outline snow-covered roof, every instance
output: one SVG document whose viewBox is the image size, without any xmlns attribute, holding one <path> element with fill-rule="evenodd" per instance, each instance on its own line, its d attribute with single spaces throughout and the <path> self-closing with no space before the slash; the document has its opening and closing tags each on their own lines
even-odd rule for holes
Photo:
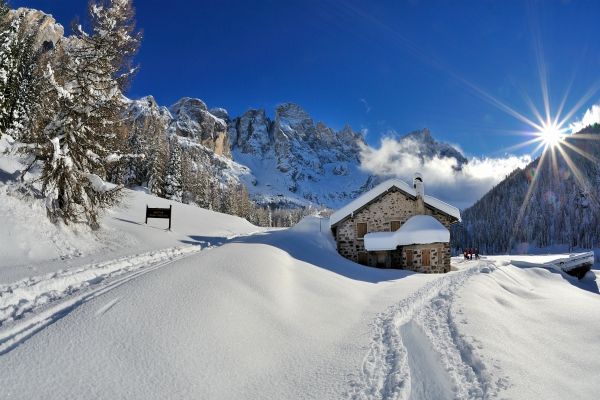
<svg viewBox="0 0 600 400">
<path fill-rule="evenodd" d="M 426 244 L 444 242 L 449 242 L 450 236 L 449 230 L 442 225 L 436 218 L 426 215 L 417 215 L 410 218 L 395 232 L 376 232 L 365 235 L 364 240 L 364 246 L 367 251 L 393 250 L 400 246 L 419 244 Z"/>
<path fill-rule="evenodd" d="M 416 196 L 416 192 L 414 188 L 402 180 L 394 178 L 385 181 L 381 183 L 338 210 L 331 215 L 330 220 L 330 226 L 334 225 L 368 203 L 372 201 L 393 187 L 396 187 L 401 190 L 414 196 Z M 461 218 L 459 209 L 429 195 L 424 195 L 424 202 L 428 205 L 445 213 L 456 218 L 461 222 Z"/>
</svg>

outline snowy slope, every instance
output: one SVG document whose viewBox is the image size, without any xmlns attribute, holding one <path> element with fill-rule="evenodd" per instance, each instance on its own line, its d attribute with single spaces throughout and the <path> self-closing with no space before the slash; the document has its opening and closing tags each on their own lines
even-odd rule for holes
<svg viewBox="0 0 600 400">
<path fill-rule="evenodd" d="M 518 268 L 498 260 L 499 267 L 492 273 L 475 276 L 458 294 L 458 301 L 452 311 L 460 318 L 457 322 L 462 337 L 466 340 L 476 343 L 482 363 L 493 366 L 492 373 L 506 389 L 502 394 L 503 398 L 522 399 L 542 398 L 547 399 L 564 399 L 568 398 L 591 399 L 597 398 L 600 345 L 600 297 L 596 281 L 591 277 L 581 282 L 544 268 Z M 600 273 L 595 269 L 595 275 L 600 278 Z"/>
<path fill-rule="evenodd" d="M 375 313 L 425 283 L 440 278 L 432 275 L 418 275 L 405 272 L 366 269 L 337 256 L 328 233 L 319 234 L 319 220 L 312 219 L 291 230 L 270 232 L 233 240 L 217 248 L 208 249 L 157 269 L 70 308 L 59 317 L 0 357 L 0 368 L 12 372 L 0 378 L 0 383 L 10 398 L 35 398 L 42 395 L 52 398 L 133 398 L 148 399 L 171 398 L 338 398 L 348 391 L 348 376 L 356 373 L 370 339 L 369 322 Z M 46 368 L 34 368 L 42 363 Z"/>
<path fill-rule="evenodd" d="M 0 368 L 10 374 L 0 374 L 0 384 L 7 398 L 129 398 L 150 399 L 173 398 L 285 398 L 352 399 L 513 398 L 564 398 L 567 393 L 577 398 L 594 398 L 594 375 L 599 367 L 598 287 L 590 276 L 580 283 L 540 268 L 519 269 L 503 258 L 464 262 L 453 259 L 454 272 L 440 275 L 417 274 L 405 271 L 372 269 L 355 264 L 337 255 L 326 219 L 306 218 L 293 229 L 266 231 L 249 235 L 248 226 L 226 221 L 227 228 L 187 238 L 195 243 L 188 254 L 172 254 L 164 259 L 161 252 L 135 266 L 138 257 L 128 259 L 132 269 L 113 276 L 103 274 L 102 279 L 33 307 L 14 321 L 6 320 L 0 327 Z M 149 242 L 162 243 L 165 231 L 129 223 Z M 8 300 L 21 288 L 39 284 L 34 279 L 0 288 L 0 299 Z M 222 215 L 204 210 L 206 225 L 197 232 L 210 232 L 212 222 L 224 220 Z M 44 285 L 74 276 L 67 271 L 47 276 Z M 243 236 L 224 238 L 224 231 Z M 196 224 L 181 222 L 186 231 Z M 551 383 L 557 370 L 563 376 Z M 108 270 L 116 264 L 106 259 Z"/>
<path fill-rule="evenodd" d="M 197 207 L 174 202 L 148 195 L 140 191 L 124 190 L 124 201 L 118 209 L 109 211 L 103 218 L 101 231 L 94 232 L 82 226 L 67 227 L 62 224 L 54 225 L 47 218 L 43 201 L 23 196 L 13 190 L 13 186 L 0 183 L 0 217 L 4 222 L 0 227 L 0 283 L 7 283 L 33 275 L 38 275 L 63 269 L 101 262 L 110 259 L 161 249 L 195 243 L 205 236 L 222 240 L 233 235 L 250 233 L 261 229 L 238 217 L 208 211 Z M 146 204 L 152 207 L 166 207 L 173 206 L 173 224 L 171 232 L 166 231 L 168 220 L 149 220 L 147 227 L 144 222 Z"/>
</svg>

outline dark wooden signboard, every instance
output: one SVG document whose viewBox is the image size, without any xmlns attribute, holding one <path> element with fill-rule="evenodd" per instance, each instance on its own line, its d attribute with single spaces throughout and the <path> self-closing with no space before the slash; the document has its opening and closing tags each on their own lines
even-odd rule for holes
<svg viewBox="0 0 600 400">
<path fill-rule="evenodd" d="M 146 218 L 145 223 L 147 224 L 148 217 L 149 218 L 169 219 L 169 225 L 168 229 L 170 230 L 171 228 L 172 206 L 171 204 L 169 208 L 152 208 L 146 207 Z"/>
</svg>

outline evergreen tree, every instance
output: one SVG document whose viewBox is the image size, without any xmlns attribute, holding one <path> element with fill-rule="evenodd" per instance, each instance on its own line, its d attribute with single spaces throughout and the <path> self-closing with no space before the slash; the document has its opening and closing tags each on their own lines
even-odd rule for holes
<svg viewBox="0 0 600 400">
<path fill-rule="evenodd" d="M 119 152 L 117 130 L 124 108 L 122 89 L 134 72 L 130 67 L 132 58 L 138 47 L 141 35 L 136 33 L 131 0 L 110 0 L 90 4 L 91 34 L 86 34 L 80 26 L 73 27 L 75 34 L 69 41 L 68 45 L 56 50 L 51 60 L 44 68 L 45 85 L 42 89 L 43 113 L 25 141 L 35 145 L 37 159 L 43 162 L 42 176 L 43 190 L 47 197 L 48 214 L 54 219 L 60 218 L 66 222 L 82 221 L 97 229 L 99 212 L 117 201 L 119 197 L 119 188 L 106 190 L 106 186 L 97 184 L 100 177 L 106 177 L 106 164 L 119 157 L 114 156 Z"/>
<path fill-rule="evenodd" d="M 164 187 L 165 189 L 165 181 L 164 181 L 167 152 L 166 138 L 161 134 L 155 138 L 154 144 L 150 150 L 148 159 L 149 163 L 148 188 L 152 194 L 162 197 L 165 197 Z"/>
<path fill-rule="evenodd" d="M 16 84 L 19 73 L 18 57 L 19 45 L 19 34 L 23 18 L 22 15 L 9 21 L 9 17 L 7 13 L 3 16 L 2 29 L 0 33 L 0 132 L 4 134 L 10 124 L 12 116 L 12 111 L 16 102 Z"/>
<path fill-rule="evenodd" d="M 11 101 L 7 106 L 8 112 L 5 119 L 0 120 L 0 131 L 4 131 L 8 134 L 17 139 L 21 139 L 30 127 L 35 108 L 38 104 L 38 100 L 41 83 L 40 81 L 41 77 L 37 72 L 37 63 L 40 56 L 40 52 L 35 47 L 36 34 L 27 27 L 26 25 L 22 24 L 17 40 L 17 47 L 13 53 L 16 61 L 15 74 L 9 78 L 10 93 L 9 97 Z"/>
<path fill-rule="evenodd" d="M 168 164 L 166 169 L 165 186 L 164 190 L 165 198 L 181 202 L 183 197 L 182 176 L 182 165 L 181 148 L 178 142 L 176 134 L 170 139 L 170 155 Z"/>
</svg>

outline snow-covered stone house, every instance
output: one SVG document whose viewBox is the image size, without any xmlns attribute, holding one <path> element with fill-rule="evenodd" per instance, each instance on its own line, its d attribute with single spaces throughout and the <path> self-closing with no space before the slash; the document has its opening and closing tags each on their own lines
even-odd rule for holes
<svg viewBox="0 0 600 400">
<path fill-rule="evenodd" d="M 450 271 L 450 237 L 449 226 L 461 220 L 460 213 L 457 208 L 425 194 L 422 176 L 417 173 L 411 186 L 399 179 L 390 179 L 378 185 L 331 215 L 330 220 L 330 227 L 337 243 L 338 252 L 343 256 L 360 264 L 384 268 L 399 268 L 428 273 L 442 273 Z"/>
</svg>

